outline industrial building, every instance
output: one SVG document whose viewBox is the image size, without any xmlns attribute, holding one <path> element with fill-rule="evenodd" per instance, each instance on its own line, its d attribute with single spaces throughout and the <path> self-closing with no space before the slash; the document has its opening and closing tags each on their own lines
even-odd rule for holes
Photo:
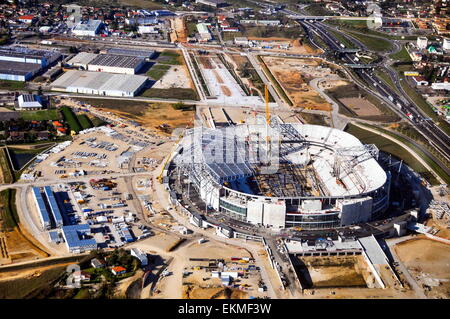
<svg viewBox="0 0 450 319">
<path fill-rule="evenodd" d="M 31 94 L 23 94 L 18 97 L 16 110 L 17 109 L 22 110 L 38 110 L 42 109 L 43 106 L 41 97 L 39 95 Z"/>
<path fill-rule="evenodd" d="M 59 228 L 59 227 L 63 226 L 63 219 L 54 194 L 50 186 L 45 186 L 44 189 L 44 193 L 47 199 L 48 204 L 54 220 L 55 222 L 55 226 Z"/>
<path fill-rule="evenodd" d="M 90 71 L 97 71 L 114 73 L 129 74 L 134 74 L 145 64 L 145 60 L 141 58 L 133 56 L 118 55 L 112 54 L 99 54 L 92 60 L 88 63 L 87 68 Z"/>
<path fill-rule="evenodd" d="M 72 33 L 78 36 L 94 36 L 99 33 L 102 26 L 103 26 L 103 22 L 99 20 L 89 20 L 87 21 L 81 21 L 77 24 L 75 26 L 72 30 Z"/>
<path fill-rule="evenodd" d="M 144 76 L 137 75 L 117 74 L 113 74 L 101 72 L 76 71 L 72 70 L 65 73 L 51 84 L 51 90 L 75 93 L 110 96 L 123 96 L 132 97 L 137 95 L 145 86 L 148 78 Z"/>
<path fill-rule="evenodd" d="M 91 233 L 89 224 L 77 224 L 79 225 L 62 226 L 62 234 L 69 252 L 74 253 L 80 253 L 89 251 L 93 250 L 97 248 L 97 244 L 95 239 L 91 238 L 87 238 Z"/>
<path fill-rule="evenodd" d="M 27 63 L 32 64 L 37 64 L 44 68 L 56 61 L 61 57 L 61 52 L 54 50 L 37 50 L 19 46 L 2 46 L 0 49 L 0 61 L 17 62 Z"/>
<path fill-rule="evenodd" d="M 197 30 L 200 36 L 199 42 L 200 41 L 206 42 L 212 40 L 212 36 L 208 28 L 209 24 L 204 23 L 200 23 L 196 25 Z"/>
<path fill-rule="evenodd" d="M 32 190 L 33 195 L 33 199 L 38 211 L 38 215 L 43 229 L 47 230 L 51 228 L 51 223 L 48 211 L 46 207 L 45 203 L 39 188 L 37 187 L 33 187 Z"/>
<path fill-rule="evenodd" d="M 21 62 L 17 62 L 0 60 L 0 79 L 2 80 L 19 81 L 24 82 L 29 80 L 33 78 L 35 74 L 37 74 L 41 69 L 40 64 L 36 64 Z"/>
<path fill-rule="evenodd" d="M 228 3 L 222 0 L 196 0 L 196 3 L 202 4 L 217 8 L 220 8 L 228 6 Z"/>
<path fill-rule="evenodd" d="M 67 64 L 71 66 L 77 67 L 81 67 L 85 70 L 87 70 L 88 66 L 88 64 L 98 56 L 98 54 L 91 53 L 85 52 L 80 52 L 68 61 Z"/>
<path fill-rule="evenodd" d="M 129 56 L 145 59 L 151 59 L 155 57 L 156 52 L 152 50 L 138 49 L 134 49 L 114 48 L 110 48 L 106 50 L 108 54 L 120 55 Z"/>
<path fill-rule="evenodd" d="M 389 202 L 390 177 L 378 163 L 378 149 L 373 145 L 364 145 L 355 137 L 345 132 L 332 128 L 314 125 L 307 125 L 277 121 L 268 126 L 264 122 L 259 124 L 242 124 L 231 127 L 217 129 L 197 128 L 188 131 L 174 153 L 169 175 L 175 176 L 182 175 L 189 177 L 186 186 L 196 190 L 194 201 L 201 200 L 209 207 L 234 219 L 275 228 L 280 228 L 297 226 L 306 229 L 319 229 L 340 227 L 369 221 L 377 217 L 387 209 Z M 170 183 L 178 181 L 173 178 Z"/>
</svg>

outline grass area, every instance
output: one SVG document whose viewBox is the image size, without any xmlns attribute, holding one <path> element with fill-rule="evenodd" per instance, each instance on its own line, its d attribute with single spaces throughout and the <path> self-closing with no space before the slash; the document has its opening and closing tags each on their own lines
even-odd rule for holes
<svg viewBox="0 0 450 319">
<path fill-rule="evenodd" d="M 394 142 L 385 138 L 354 126 L 350 124 L 348 132 L 358 137 L 364 144 L 373 143 L 381 150 L 389 153 L 405 161 L 406 164 L 426 178 L 433 185 L 439 184 L 438 180 L 434 177 L 430 177 L 426 168 L 422 164 L 418 162 L 414 155 L 410 153 L 405 149 Z M 438 164 L 421 150 L 413 144 L 403 137 L 391 131 L 370 125 L 363 125 L 366 126 L 391 136 L 409 147 L 427 163 L 447 184 L 450 183 L 450 176 L 446 174 Z"/>
<path fill-rule="evenodd" d="M 1 226 L 2 230 L 8 231 L 12 231 L 16 227 L 18 226 L 19 217 L 18 216 L 15 201 L 16 193 L 16 189 L 7 189 L 0 192 L 0 202 L 2 206 L 0 206 Z"/>
<path fill-rule="evenodd" d="M 391 154 L 396 157 L 402 160 L 415 171 L 419 174 L 429 176 L 428 170 L 410 153 L 405 149 L 394 142 L 386 138 L 363 129 L 349 123 L 345 131 L 355 136 L 359 139 L 365 144 L 375 144 L 379 149 L 381 151 Z M 427 178 L 430 183 L 436 184 L 437 180 L 434 178 Z"/>
<path fill-rule="evenodd" d="M 48 110 L 30 111 L 21 111 L 20 114 L 22 119 L 31 121 L 32 120 L 40 121 L 51 120 L 56 120 L 60 119 L 60 115 L 57 109 L 48 109 Z"/>
<path fill-rule="evenodd" d="M 0 299 L 19 299 L 30 298 L 39 293 L 40 291 L 52 288 L 54 282 L 60 278 L 65 272 L 66 266 L 62 266 L 60 267 L 56 267 L 42 272 L 40 276 L 36 277 L 15 279 L 16 280 L 0 281 Z"/>
<path fill-rule="evenodd" d="M 399 120 L 399 117 L 391 110 L 387 107 L 376 97 L 359 88 L 356 84 L 349 84 L 348 85 L 342 86 L 327 90 L 326 93 L 328 95 L 339 105 L 339 113 L 349 117 L 357 118 L 374 121 L 389 122 L 394 122 Z M 365 116 L 360 115 L 353 109 L 344 105 L 341 101 L 342 98 L 357 98 L 357 97 L 365 99 L 372 104 L 379 110 L 381 114 L 363 115 Z"/>
<path fill-rule="evenodd" d="M 16 81 L 0 80 L 0 89 L 9 90 L 13 91 L 14 90 L 24 90 L 25 88 L 26 82 Z"/>
<path fill-rule="evenodd" d="M 0 168 L 2 172 L 3 180 L 0 180 L 0 183 L 4 183 L 8 184 L 14 182 L 14 176 L 12 173 L 12 169 L 9 162 L 5 148 L 1 148 L 0 151 Z"/>
<path fill-rule="evenodd" d="M 168 51 L 163 51 L 159 56 L 157 61 L 161 64 L 176 65 L 182 65 L 182 61 L 180 53 L 178 51 L 170 50 L 166 50 Z"/>
<path fill-rule="evenodd" d="M 325 119 L 325 116 L 323 115 L 310 113 L 302 112 L 301 111 L 300 115 L 305 121 L 305 122 L 309 124 L 316 125 L 328 126 L 328 124 Z"/>
<path fill-rule="evenodd" d="M 371 35 L 383 37 L 387 39 L 396 40 L 416 40 L 417 35 L 405 36 L 400 36 L 392 35 L 382 32 L 377 31 L 369 28 L 367 24 L 367 20 L 350 20 L 340 19 L 338 20 L 331 20 L 325 21 L 325 23 L 337 26 L 348 31 L 354 30 L 355 31 L 362 32 L 368 35 Z"/>
<path fill-rule="evenodd" d="M 107 124 L 107 122 L 105 122 L 105 121 L 101 119 L 96 117 L 93 117 L 90 119 L 94 127 L 102 126 Z"/>
<path fill-rule="evenodd" d="M 68 124 L 71 130 L 76 132 L 77 133 L 82 129 L 77 117 L 72 110 L 72 109 L 66 106 L 61 107 L 61 109 L 64 119 Z"/>
<path fill-rule="evenodd" d="M 349 49 L 353 49 L 357 48 L 353 43 L 340 33 L 330 29 L 329 31 L 333 34 L 335 38 L 339 40 L 339 42 L 343 44 Z"/>
<path fill-rule="evenodd" d="M 369 50 L 378 52 L 387 51 L 392 49 L 392 46 L 390 42 L 386 40 L 365 35 L 349 31 L 348 30 L 348 34 L 361 42 L 365 45 L 366 45 Z"/>
<path fill-rule="evenodd" d="M 275 85 L 276 90 L 282 97 L 290 106 L 293 106 L 293 103 L 288 96 L 277 80 L 273 75 L 269 69 L 266 64 L 261 57 L 262 56 L 257 56 L 257 58 L 264 70 L 266 75 L 267 75 L 272 83 L 273 84 Z"/>
<path fill-rule="evenodd" d="M 197 31 L 196 25 L 198 25 L 194 22 L 186 22 L 186 26 L 188 33 L 189 36 L 193 36 Z"/>
<path fill-rule="evenodd" d="M 301 28 L 288 28 L 273 26 L 244 26 L 240 25 L 240 32 L 223 32 L 223 40 L 228 41 L 234 40 L 235 37 L 245 37 L 268 38 L 278 38 L 293 39 L 297 39 L 303 36 L 304 34 Z"/>
<path fill-rule="evenodd" d="M 391 54 L 390 57 L 391 58 L 395 60 L 401 61 L 404 62 L 411 62 L 412 60 L 410 56 L 407 51 L 405 46 L 403 46 L 401 50 L 399 52 Z"/>
<path fill-rule="evenodd" d="M 157 64 L 153 66 L 146 72 L 146 75 L 150 77 L 154 80 L 157 81 L 163 77 L 171 67 L 170 65 L 162 64 Z"/>
<path fill-rule="evenodd" d="M 199 98 L 196 91 L 190 88 L 177 88 L 165 89 L 149 88 L 140 95 L 144 97 L 159 98 L 171 99 L 184 100 L 198 100 Z"/>
<path fill-rule="evenodd" d="M 77 115 L 77 118 L 80 125 L 83 130 L 86 129 L 90 128 L 94 126 L 88 116 L 84 114 L 79 114 L 81 115 Z"/>
<path fill-rule="evenodd" d="M 326 9 L 325 9 L 323 5 L 314 3 L 305 8 L 305 11 L 309 14 L 313 16 L 332 16 L 336 14 L 332 12 Z"/>
<path fill-rule="evenodd" d="M 375 69 L 375 73 L 377 77 L 381 78 L 388 86 L 396 92 L 399 93 L 396 86 L 395 85 L 392 79 L 389 75 L 388 73 L 381 71 L 377 69 Z"/>
</svg>

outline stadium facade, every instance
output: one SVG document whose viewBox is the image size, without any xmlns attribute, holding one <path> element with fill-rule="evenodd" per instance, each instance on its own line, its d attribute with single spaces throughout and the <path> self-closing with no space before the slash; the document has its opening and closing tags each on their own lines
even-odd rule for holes
<svg viewBox="0 0 450 319">
<path fill-rule="evenodd" d="M 378 149 L 373 145 L 364 145 L 355 137 L 345 132 L 333 128 L 295 123 L 282 123 L 274 121 L 270 127 L 264 124 L 243 124 L 219 129 L 197 128 L 187 131 L 172 156 L 172 163 L 169 174 L 177 172 L 179 176 L 184 175 L 197 192 L 199 198 L 209 207 L 234 219 L 274 228 L 297 227 L 304 229 L 320 229 L 333 228 L 366 222 L 376 219 L 387 209 L 389 202 L 390 174 L 385 172 L 378 162 Z"/>
</svg>

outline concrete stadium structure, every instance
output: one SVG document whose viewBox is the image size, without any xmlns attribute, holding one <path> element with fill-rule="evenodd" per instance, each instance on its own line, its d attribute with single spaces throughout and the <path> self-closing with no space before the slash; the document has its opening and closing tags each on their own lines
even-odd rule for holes
<svg viewBox="0 0 450 319">
<path fill-rule="evenodd" d="M 172 156 L 172 161 L 166 174 L 171 178 L 170 183 L 177 181 L 172 176 L 188 176 L 188 187 L 193 186 L 199 199 L 216 211 L 226 214 L 234 219 L 275 228 L 281 228 L 297 226 L 303 229 L 319 229 L 332 228 L 366 222 L 375 219 L 386 210 L 389 204 L 390 175 L 378 164 L 378 149 L 373 145 L 364 145 L 355 137 L 343 131 L 323 126 L 272 122 L 270 127 L 264 124 L 244 124 L 218 129 L 197 128 L 188 131 Z"/>
</svg>

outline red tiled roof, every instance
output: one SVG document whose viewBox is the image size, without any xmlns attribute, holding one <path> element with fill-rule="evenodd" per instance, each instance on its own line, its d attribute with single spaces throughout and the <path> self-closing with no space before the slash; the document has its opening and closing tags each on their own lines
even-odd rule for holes
<svg viewBox="0 0 450 319">
<path fill-rule="evenodd" d="M 17 19 L 22 20 L 31 20 L 35 17 L 32 15 L 23 15 L 25 16 L 21 16 Z"/>
</svg>

